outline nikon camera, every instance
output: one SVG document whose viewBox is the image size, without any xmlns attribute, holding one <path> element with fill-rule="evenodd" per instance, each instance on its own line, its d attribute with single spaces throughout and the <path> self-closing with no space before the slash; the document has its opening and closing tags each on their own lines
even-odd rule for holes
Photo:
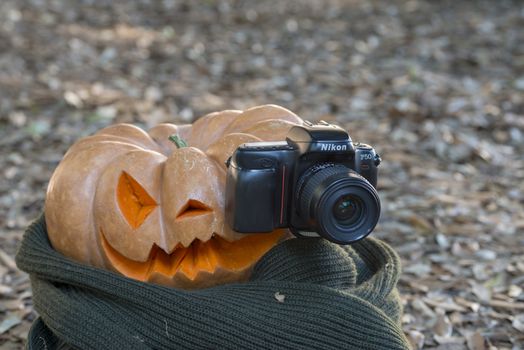
<svg viewBox="0 0 524 350">
<path fill-rule="evenodd" d="M 245 143 L 239 146 L 227 163 L 228 169 L 226 188 L 226 219 L 233 230 L 242 233 L 255 233 L 270 232 L 278 228 L 289 228 L 292 233 L 299 237 L 322 237 L 338 244 L 350 244 L 367 236 L 377 224 L 380 213 L 380 201 L 376 190 L 377 176 L 377 167 L 381 160 L 373 148 L 367 144 L 353 143 L 348 133 L 340 127 L 324 122 L 314 124 L 307 122 L 301 126 L 295 126 L 291 128 L 285 141 Z"/>
</svg>

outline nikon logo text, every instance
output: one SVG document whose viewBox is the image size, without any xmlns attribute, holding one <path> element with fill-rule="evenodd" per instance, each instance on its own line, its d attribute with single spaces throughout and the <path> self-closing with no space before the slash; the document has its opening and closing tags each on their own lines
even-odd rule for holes
<svg viewBox="0 0 524 350">
<path fill-rule="evenodd" d="M 346 151 L 347 149 L 347 145 L 326 144 L 321 144 L 321 151 Z"/>
</svg>

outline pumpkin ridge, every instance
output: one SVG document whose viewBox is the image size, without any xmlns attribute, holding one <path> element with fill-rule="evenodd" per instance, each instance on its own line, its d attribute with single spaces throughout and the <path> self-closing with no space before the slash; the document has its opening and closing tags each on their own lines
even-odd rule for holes
<svg viewBox="0 0 524 350">
<path fill-rule="evenodd" d="M 114 136 L 127 139 L 129 143 L 137 146 L 146 150 L 151 149 L 157 152 L 159 152 L 161 149 L 160 145 L 144 130 L 132 124 L 126 123 L 121 123 L 112 125 L 105 128 L 96 133 L 92 136 L 103 135 Z"/>
<path fill-rule="evenodd" d="M 94 135 L 88 136 L 81 139 L 71 146 L 65 154 L 64 158 L 72 153 L 80 152 L 86 149 L 86 148 L 93 147 L 93 144 L 97 144 L 114 143 L 118 145 L 128 145 L 133 146 L 137 148 L 141 148 L 135 144 L 129 142 L 127 138 L 121 137 L 114 135 L 98 135 Z"/>
<path fill-rule="evenodd" d="M 256 106 L 245 110 L 235 119 L 231 122 L 225 130 L 226 135 L 230 133 L 237 132 L 246 128 L 247 125 L 253 125 L 261 121 L 274 119 L 288 120 L 299 124 L 301 120 L 296 114 L 285 108 L 274 104 L 267 104 L 265 105 Z"/>
<path fill-rule="evenodd" d="M 191 144 L 203 150 L 207 148 L 212 143 L 223 137 L 227 134 L 224 130 L 243 112 L 238 110 L 225 110 L 223 111 L 210 113 L 200 118 L 194 122 L 191 132 L 187 137 L 187 141 Z M 200 135 L 207 135 L 204 139 Z"/>
<path fill-rule="evenodd" d="M 164 208 L 163 199 L 163 191 L 161 190 L 160 189 L 159 200 L 160 203 L 158 207 L 160 220 L 159 221 L 159 233 L 158 237 L 160 242 L 158 243 L 166 249 L 169 250 L 169 246 L 167 236 L 164 220 L 164 211 L 163 206 Z M 163 162 L 161 166 L 162 168 L 160 171 L 160 183 L 163 183 L 164 179 L 164 174 L 165 162 Z"/>
</svg>

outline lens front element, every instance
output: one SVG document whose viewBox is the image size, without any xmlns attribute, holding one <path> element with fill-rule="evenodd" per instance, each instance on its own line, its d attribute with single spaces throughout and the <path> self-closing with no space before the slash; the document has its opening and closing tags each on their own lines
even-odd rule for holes
<svg viewBox="0 0 524 350">
<path fill-rule="evenodd" d="M 360 219 L 362 212 L 362 204 L 360 199 L 350 194 L 339 197 L 339 198 L 333 207 L 333 214 L 334 216 L 340 224 L 352 224 Z"/>
</svg>

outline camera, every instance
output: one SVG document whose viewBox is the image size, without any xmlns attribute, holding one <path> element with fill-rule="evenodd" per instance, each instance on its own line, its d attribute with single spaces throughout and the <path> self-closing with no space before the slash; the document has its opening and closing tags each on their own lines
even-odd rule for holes
<svg viewBox="0 0 524 350">
<path fill-rule="evenodd" d="M 377 176 L 377 168 L 381 160 L 379 156 L 370 145 L 359 143 L 353 143 L 349 134 L 340 127 L 322 121 L 316 124 L 308 122 L 290 129 L 285 141 L 247 143 L 240 145 L 226 163 L 227 167 L 226 194 L 226 220 L 233 230 L 242 233 L 256 233 L 271 232 L 277 228 L 289 228 L 292 233 L 299 237 L 322 237 L 338 244 L 350 244 L 367 236 L 377 224 L 380 213 L 380 200 L 376 190 Z"/>
</svg>

